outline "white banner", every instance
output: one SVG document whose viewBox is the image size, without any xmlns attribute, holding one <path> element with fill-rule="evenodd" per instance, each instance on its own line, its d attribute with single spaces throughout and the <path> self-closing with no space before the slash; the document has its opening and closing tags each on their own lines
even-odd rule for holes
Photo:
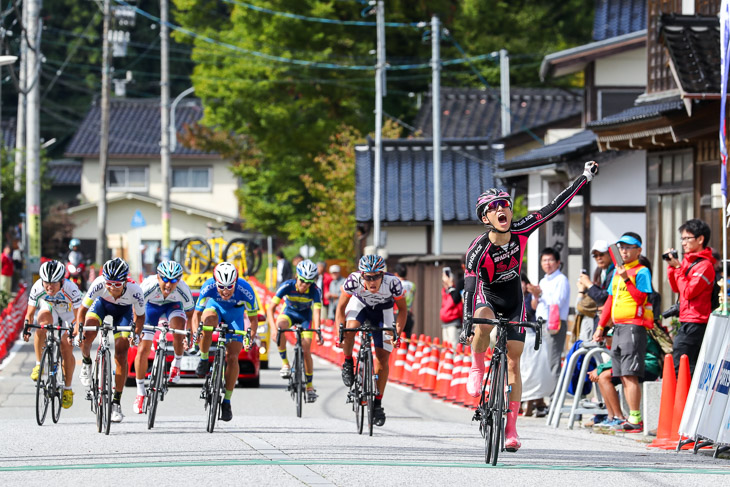
<svg viewBox="0 0 730 487">
<path fill-rule="evenodd" d="M 717 439 L 723 422 L 728 399 L 728 392 L 730 384 L 730 333 L 726 332 L 718 356 L 718 371 L 706 396 L 706 400 L 698 423 L 697 436 L 714 441 Z"/>
<path fill-rule="evenodd" d="M 730 400 L 728 400 L 726 406 L 723 418 L 719 429 L 718 436 L 716 442 L 718 444 L 730 445 Z"/>
<path fill-rule="evenodd" d="M 708 393 L 717 376 L 720 351 L 729 322 L 726 316 L 712 314 L 709 319 L 701 348 L 698 357 L 689 392 L 679 428 L 679 434 L 686 438 L 696 438 L 697 429 L 699 422 Z"/>
</svg>

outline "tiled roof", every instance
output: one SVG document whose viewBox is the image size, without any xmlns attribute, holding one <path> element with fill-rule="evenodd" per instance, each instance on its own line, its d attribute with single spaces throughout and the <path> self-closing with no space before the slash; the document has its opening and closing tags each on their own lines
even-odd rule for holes
<svg viewBox="0 0 730 487">
<path fill-rule="evenodd" d="M 384 141 L 381 192 L 383 202 L 381 206 L 381 221 L 394 222 L 423 221 L 433 221 L 433 180 L 431 139 L 411 139 Z M 480 193 L 494 185 L 493 178 L 494 166 L 503 158 L 503 150 L 492 148 L 487 140 L 471 141 L 452 141 L 444 140 L 442 152 L 441 173 L 442 217 L 444 222 L 472 220 L 473 216 L 473 205 Z M 373 213 L 373 168 L 374 154 L 372 145 L 361 145 L 356 147 L 356 221 L 371 221 Z"/>
<path fill-rule="evenodd" d="M 70 160 L 53 160 L 48 163 L 49 176 L 54 185 L 59 185 L 80 186 L 81 180 L 82 165 L 80 161 Z"/>
<path fill-rule="evenodd" d="M 146 99 L 112 98 L 110 106 L 110 121 L 109 154 L 113 156 L 153 156 L 160 154 L 160 99 Z M 98 156 L 99 152 L 100 126 L 100 103 L 94 103 L 66 149 L 66 157 Z M 176 128 L 179 134 L 185 124 L 192 124 L 201 119 L 204 111 L 197 100 L 188 100 L 180 103 L 176 110 Z M 178 143 L 174 155 L 181 156 L 205 155 L 205 152 L 187 148 Z"/>
<path fill-rule="evenodd" d="M 441 122 L 442 138 L 476 138 L 493 140 L 502 137 L 501 126 L 501 111 L 500 91 L 495 89 L 489 90 L 454 88 L 441 88 L 441 105 L 442 115 Z M 529 128 L 535 128 L 545 124 L 581 114 L 584 99 L 580 93 L 561 89 L 521 88 L 513 87 L 510 94 L 511 128 L 513 133 Z M 422 136 L 428 138 L 432 137 L 432 108 L 431 97 L 427 96 L 415 120 L 415 126 L 422 131 Z"/>
<path fill-rule="evenodd" d="M 593 40 L 600 41 L 613 37 L 641 30 L 647 28 L 647 0 L 596 0 L 595 5 L 595 9 L 593 33 Z"/>
<path fill-rule="evenodd" d="M 561 140 L 555 143 L 534 149 L 504 162 L 501 166 L 506 169 L 515 164 L 528 162 L 533 163 L 562 161 L 569 157 L 598 150 L 595 134 L 589 130 L 584 130 L 572 136 Z"/>
<path fill-rule="evenodd" d="M 721 92 L 720 32 L 719 20 L 717 16 L 708 17 L 670 14 L 661 16 L 661 35 L 668 50 L 683 92 L 701 94 Z"/>
<path fill-rule="evenodd" d="M 15 149 L 16 131 L 16 118 L 10 118 L 12 119 L 1 120 L 0 125 L 2 132 L 3 143 L 6 148 L 11 149 Z"/>
<path fill-rule="evenodd" d="M 661 116 L 668 113 L 680 110 L 684 110 L 684 103 L 679 99 L 670 101 L 636 106 L 588 124 L 588 128 L 597 127 L 604 127 L 629 123 L 645 120 Z"/>
</svg>

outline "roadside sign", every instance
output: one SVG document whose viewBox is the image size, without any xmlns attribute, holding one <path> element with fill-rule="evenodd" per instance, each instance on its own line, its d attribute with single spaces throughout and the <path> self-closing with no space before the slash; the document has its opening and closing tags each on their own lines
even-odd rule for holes
<svg viewBox="0 0 730 487">
<path fill-rule="evenodd" d="M 136 210 L 134 214 L 131 222 L 131 226 L 132 228 L 136 228 L 145 227 L 146 225 L 146 221 L 142 214 L 140 210 Z"/>
</svg>

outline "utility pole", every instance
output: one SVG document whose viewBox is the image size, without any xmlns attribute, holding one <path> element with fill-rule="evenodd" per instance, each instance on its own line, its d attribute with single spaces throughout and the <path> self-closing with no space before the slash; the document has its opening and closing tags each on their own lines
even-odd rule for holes
<svg viewBox="0 0 730 487">
<path fill-rule="evenodd" d="M 373 231 L 374 245 L 376 253 L 381 244 L 381 224 L 380 220 L 381 206 L 381 192 L 382 142 L 382 117 L 383 109 L 382 104 L 384 80 L 385 60 L 385 37 L 384 14 L 384 1 L 378 0 L 376 6 L 377 44 L 376 48 L 377 56 L 377 60 L 375 78 L 375 88 L 376 92 L 375 107 L 375 145 L 374 170 L 373 177 L 374 181 L 373 202 Z"/>
<path fill-rule="evenodd" d="M 169 62 L 169 53 L 168 0 L 160 0 L 160 20 L 161 56 L 161 97 L 160 101 L 161 119 L 161 140 L 160 145 L 162 189 L 161 213 L 162 233 L 162 240 L 161 257 L 163 261 L 170 259 L 171 245 L 170 226 L 170 109 Z"/>
<path fill-rule="evenodd" d="M 27 79 L 27 52 L 26 31 L 22 30 L 20 37 L 20 62 L 18 78 L 18 103 L 16 121 L 16 145 L 14 175 L 14 190 L 16 193 L 21 191 L 21 184 L 22 176 L 25 170 L 26 145 L 26 101 Z M 26 29 L 28 17 L 27 12 L 27 6 L 28 2 L 23 1 L 21 5 L 21 22 L 24 29 Z"/>
<path fill-rule="evenodd" d="M 434 216 L 433 239 L 433 249 L 434 255 L 441 255 L 442 251 L 442 236 L 441 181 L 441 136 L 440 117 L 441 113 L 440 104 L 440 72 L 441 68 L 440 51 L 440 22 L 438 16 L 433 16 L 431 21 L 432 61 L 432 118 L 433 132 L 432 136 L 433 152 Z"/>
<path fill-rule="evenodd" d="M 111 16 L 110 0 L 104 0 L 103 11 L 103 33 L 102 37 L 103 49 L 102 84 L 101 103 L 100 138 L 99 155 L 101 184 L 98 205 L 97 223 L 98 229 L 96 247 L 96 263 L 101 266 L 106 261 L 107 234 L 107 176 L 109 133 L 110 90 L 111 61 L 109 39 Z"/>
<path fill-rule="evenodd" d="M 40 24 L 40 14 L 41 0 L 29 0 L 27 8 L 27 38 L 29 43 L 27 51 L 28 55 L 26 67 L 29 81 L 29 89 L 27 95 L 27 126 L 26 130 L 27 142 L 26 187 L 26 220 L 28 240 L 26 267 L 26 277 L 29 283 L 33 274 L 38 272 L 40 266 L 41 248 L 41 211 L 40 162 L 40 69 L 41 65 L 40 44 L 41 35 Z"/>
<path fill-rule="evenodd" d="M 501 114 L 502 136 L 505 137 L 509 135 L 511 131 L 511 117 L 510 108 L 511 100 L 510 93 L 509 58 L 507 50 L 503 49 L 499 50 L 500 58 L 500 68 Z"/>
</svg>

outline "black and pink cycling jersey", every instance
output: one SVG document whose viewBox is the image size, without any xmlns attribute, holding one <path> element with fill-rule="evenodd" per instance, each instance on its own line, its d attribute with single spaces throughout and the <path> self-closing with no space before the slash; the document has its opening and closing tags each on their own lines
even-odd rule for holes
<svg viewBox="0 0 730 487">
<path fill-rule="evenodd" d="M 489 231 L 482 234 L 473 241 L 466 252 L 464 302 L 464 322 L 469 324 L 475 310 L 482 306 L 488 306 L 505 317 L 524 321 L 526 317 L 520 277 L 522 263 L 528 237 L 538 228 L 552 218 L 565 207 L 587 182 L 586 176 L 581 175 L 572 184 L 553 199 L 553 201 L 540 210 L 529 214 L 518 221 L 512 223 L 510 228 L 511 236 L 510 241 L 504 246 L 494 245 L 489 238 Z"/>
</svg>

